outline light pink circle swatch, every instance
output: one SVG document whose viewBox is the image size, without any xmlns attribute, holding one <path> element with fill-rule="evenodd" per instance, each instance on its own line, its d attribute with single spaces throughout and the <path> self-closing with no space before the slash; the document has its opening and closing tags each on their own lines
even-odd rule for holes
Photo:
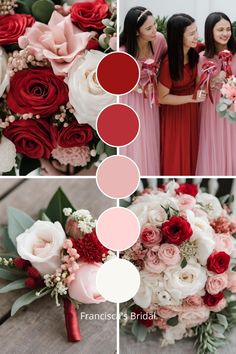
<svg viewBox="0 0 236 354">
<path fill-rule="evenodd" d="M 116 251 L 122 251 L 127 249 L 132 246 L 137 240 L 139 236 L 140 230 L 140 225 L 138 219 L 134 213 L 130 210 L 122 207 L 114 207 L 108 209 L 101 214 L 98 219 L 96 227 L 96 231 L 98 238 L 103 245 L 109 249 Z"/>
<path fill-rule="evenodd" d="M 107 158 L 102 162 L 98 168 L 97 172 L 96 177 L 97 184 L 102 193 L 111 198 L 124 198 L 129 196 L 137 189 L 139 182 L 140 175 L 139 170 L 137 166 L 134 161 L 129 158 L 125 156 L 120 155 L 116 156 L 116 155 Z"/>
</svg>

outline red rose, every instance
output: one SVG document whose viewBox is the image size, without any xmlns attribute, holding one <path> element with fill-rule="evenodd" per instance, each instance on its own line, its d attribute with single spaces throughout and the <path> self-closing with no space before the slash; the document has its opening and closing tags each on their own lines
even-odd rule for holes
<svg viewBox="0 0 236 354">
<path fill-rule="evenodd" d="M 72 238 L 71 240 L 73 244 L 73 246 L 77 251 L 80 256 L 80 260 L 89 263 L 98 262 L 102 262 L 103 255 L 107 255 L 108 251 L 108 249 L 103 246 L 98 239 L 96 233 L 95 228 L 91 233 L 84 235 L 85 236 L 81 239 L 76 240 Z"/>
<path fill-rule="evenodd" d="M 196 196 L 198 192 L 198 188 L 197 185 L 193 184 L 185 183 L 181 185 L 180 186 L 180 187 L 174 190 L 178 194 L 188 194 L 194 197 Z"/>
<path fill-rule="evenodd" d="M 71 8 L 71 18 L 72 22 L 76 25 L 83 31 L 92 31 L 90 30 L 100 31 L 104 29 L 105 27 L 101 21 L 109 16 L 109 9 L 108 5 L 105 0 L 95 0 L 94 2 L 90 2 L 74 3 Z"/>
<path fill-rule="evenodd" d="M 136 320 L 137 318 L 138 322 L 143 324 L 146 328 L 152 327 L 153 323 L 152 314 L 150 314 L 146 312 L 141 308 L 140 307 L 136 307 L 134 311 L 136 315 Z"/>
<path fill-rule="evenodd" d="M 22 114 L 27 113 L 38 114 L 41 116 L 49 116 L 56 112 L 59 106 L 68 102 L 68 87 L 63 81 L 63 79 L 55 75 L 51 69 L 47 68 L 35 68 L 33 69 L 28 69 L 17 72 L 11 79 L 10 84 L 10 89 L 7 98 L 8 106 L 13 112 Z"/>
<path fill-rule="evenodd" d="M 24 34 L 25 32 L 26 27 L 30 27 L 34 24 L 35 20 L 31 15 L 21 14 L 8 14 L 6 15 L 1 15 L 0 18 L 0 45 L 9 45 L 18 42 L 18 38 Z"/>
<path fill-rule="evenodd" d="M 207 292 L 205 296 L 203 296 L 203 300 L 206 305 L 210 307 L 214 307 L 215 306 L 224 298 L 224 293 L 222 292 L 220 292 L 214 295 L 212 295 L 208 293 Z"/>
<path fill-rule="evenodd" d="M 62 128 L 59 132 L 58 141 L 58 145 L 65 148 L 82 146 L 86 146 L 93 138 L 93 131 L 91 127 L 87 124 L 80 124 L 76 121 L 72 122 L 74 123 L 69 124 L 69 126 L 65 128 Z"/>
<path fill-rule="evenodd" d="M 226 253 L 222 251 L 221 252 L 217 252 L 213 253 L 208 257 L 207 264 L 207 269 L 216 273 L 219 274 L 223 273 L 228 269 L 230 260 L 230 256 Z"/>
<path fill-rule="evenodd" d="M 171 244 L 179 245 L 190 238 L 192 234 L 192 230 L 190 225 L 189 222 L 182 217 L 177 216 L 173 216 L 167 221 L 163 223 L 161 229 L 164 241 L 168 243 L 173 243 Z"/>
<path fill-rule="evenodd" d="M 15 144 L 17 152 L 25 155 L 31 158 L 49 158 L 52 150 L 56 147 L 56 132 L 55 128 L 44 119 L 33 120 L 32 118 L 27 120 L 18 120 L 11 123 L 8 127 L 4 129 L 3 134 Z"/>
</svg>

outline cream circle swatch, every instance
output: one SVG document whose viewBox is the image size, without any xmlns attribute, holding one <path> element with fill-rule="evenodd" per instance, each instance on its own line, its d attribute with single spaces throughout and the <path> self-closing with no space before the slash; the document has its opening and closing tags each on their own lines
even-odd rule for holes
<svg viewBox="0 0 236 354">
<path fill-rule="evenodd" d="M 124 198 L 129 196 L 137 189 L 139 182 L 140 175 L 139 170 L 137 166 L 134 161 L 127 157 L 122 155 L 111 156 L 102 161 L 97 171 L 96 178 L 97 184 L 102 193 L 111 198 Z"/>
<path fill-rule="evenodd" d="M 140 225 L 137 216 L 130 210 L 125 208 L 119 207 L 114 207 L 104 211 L 99 217 L 96 226 L 96 230 L 98 238 L 103 245 L 109 249 L 116 251 L 122 251 L 127 249 L 133 245 L 137 240 L 139 236 L 140 230 Z"/>
<path fill-rule="evenodd" d="M 123 302 L 127 301 L 134 297 L 139 289 L 140 285 L 140 276 L 138 271 L 136 267 L 130 262 L 126 260 L 117 258 L 108 261 L 104 263 L 98 271 L 96 281 L 98 292 L 108 301 L 116 303 Z"/>
</svg>

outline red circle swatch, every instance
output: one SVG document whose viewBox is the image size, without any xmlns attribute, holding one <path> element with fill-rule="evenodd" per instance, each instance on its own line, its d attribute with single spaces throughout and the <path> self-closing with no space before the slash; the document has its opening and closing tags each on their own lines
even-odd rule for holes
<svg viewBox="0 0 236 354">
<path fill-rule="evenodd" d="M 128 144 L 132 142 L 135 138 L 139 130 L 139 119 L 136 113 L 133 109 L 126 105 L 122 104 L 112 104 L 103 109 L 99 115 L 97 121 L 97 130 L 99 135 L 104 142 L 110 145 L 115 146 L 123 146 Z"/>
<path fill-rule="evenodd" d="M 97 70 L 97 78 L 100 85 L 103 89 L 112 94 L 123 94 L 127 93 L 135 87 L 139 79 L 139 67 L 137 63 L 134 58 L 126 53 L 122 52 L 114 52 L 107 55 L 102 59 L 98 65 Z"/>
</svg>

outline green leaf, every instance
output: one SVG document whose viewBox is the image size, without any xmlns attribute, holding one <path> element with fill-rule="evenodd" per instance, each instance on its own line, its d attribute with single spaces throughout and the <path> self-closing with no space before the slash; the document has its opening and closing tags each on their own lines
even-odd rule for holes
<svg viewBox="0 0 236 354">
<path fill-rule="evenodd" d="M 18 279 L 23 277 L 26 273 L 22 271 L 10 268 L 2 267 L 0 265 L 0 278 L 3 279 L 13 281 L 18 280 Z"/>
<path fill-rule="evenodd" d="M 139 342 L 144 342 L 148 333 L 148 329 L 141 323 L 137 321 L 135 321 L 132 326 L 132 330 L 131 330 L 133 334 Z"/>
<path fill-rule="evenodd" d="M 16 176 L 16 171 L 14 166 L 10 171 L 2 173 L 3 176 Z"/>
<path fill-rule="evenodd" d="M 228 107 L 227 106 L 225 103 L 222 103 L 222 104 L 218 106 L 219 112 L 223 112 L 227 110 Z"/>
<path fill-rule="evenodd" d="M 178 323 L 178 315 L 176 316 L 171 318 L 167 320 L 167 324 L 171 326 L 176 326 Z"/>
<path fill-rule="evenodd" d="M 131 200 L 129 201 L 124 199 L 120 199 L 119 202 L 119 206 L 122 207 L 126 208 L 131 205 Z"/>
<path fill-rule="evenodd" d="M 32 14 L 36 20 L 47 24 L 49 21 L 54 10 L 54 3 L 50 0 L 37 0 L 32 6 L 32 10 L 31 8 Z"/>
<path fill-rule="evenodd" d="M 0 225 L 0 237 L 2 237 L 2 241 L 4 250 L 9 256 L 9 257 L 13 257 L 17 256 L 17 252 L 15 247 L 10 239 L 8 234 L 8 230 L 6 225 Z M 4 257 L 2 254 L 1 252 L 1 256 Z"/>
<path fill-rule="evenodd" d="M 19 174 L 22 175 L 26 175 L 38 168 L 40 167 L 40 161 L 38 159 L 34 159 L 24 156 L 23 156 L 20 163 L 19 170 Z"/>
<path fill-rule="evenodd" d="M 101 140 L 100 140 L 97 145 L 96 147 L 96 151 L 98 155 L 100 155 L 104 152 L 105 146 L 104 142 Z"/>
<path fill-rule="evenodd" d="M 181 263 L 181 268 L 184 268 L 187 264 L 187 262 L 186 258 L 183 258 L 182 262 Z"/>
<path fill-rule="evenodd" d="M 104 152 L 108 155 L 107 156 L 115 155 L 116 153 L 116 148 L 108 145 L 106 144 L 105 144 L 104 148 Z"/>
<path fill-rule="evenodd" d="M 232 271 L 236 271 L 236 267 L 235 265 L 232 269 Z M 234 234 L 233 237 L 236 238 L 236 234 Z"/>
<path fill-rule="evenodd" d="M 52 291 L 49 288 L 48 291 L 43 293 L 38 296 L 36 296 L 36 290 L 31 290 L 33 291 L 28 292 L 17 299 L 14 303 L 11 310 L 11 316 L 12 316 L 22 307 L 28 305 L 34 301 L 44 296 L 50 292 Z"/>
<path fill-rule="evenodd" d="M 19 279 L 1 288 L 0 289 L 0 293 L 7 293 L 7 292 L 23 288 L 27 287 L 25 285 L 25 278 L 23 279 Z"/>
<path fill-rule="evenodd" d="M 51 221 L 49 217 L 46 215 L 45 210 L 46 209 L 41 209 L 39 213 L 39 216 L 40 220 L 45 221 Z"/>
<path fill-rule="evenodd" d="M 228 322 L 226 316 L 223 315 L 219 313 L 220 314 L 216 314 L 216 316 L 219 322 L 219 324 L 223 326 L 225 330 L 226 328 L 227 330 L 228 324 Z"/>
<path fill-rule="evenodd" d="M 16 246 L 16 237 L 32 226 L 35 222 L 30 216 L 20 210 L 15 208 L 9 207 L 7 212 L 8 216 L 8 233 L 11 240 L 14 245 Z"/>
<path fill-rule="evenodd" d="M 55 194 L 53 196 L 45 212 L 45 213 L 52 222 L 58 221 L 62 224 L 63 228 L 68 217 L 64 215 L 63 210 L 65 208 L 70 208 L 74 211 L 76 210 L 75 209 L 64 193 L 60 187 Z"/>
</svg>

